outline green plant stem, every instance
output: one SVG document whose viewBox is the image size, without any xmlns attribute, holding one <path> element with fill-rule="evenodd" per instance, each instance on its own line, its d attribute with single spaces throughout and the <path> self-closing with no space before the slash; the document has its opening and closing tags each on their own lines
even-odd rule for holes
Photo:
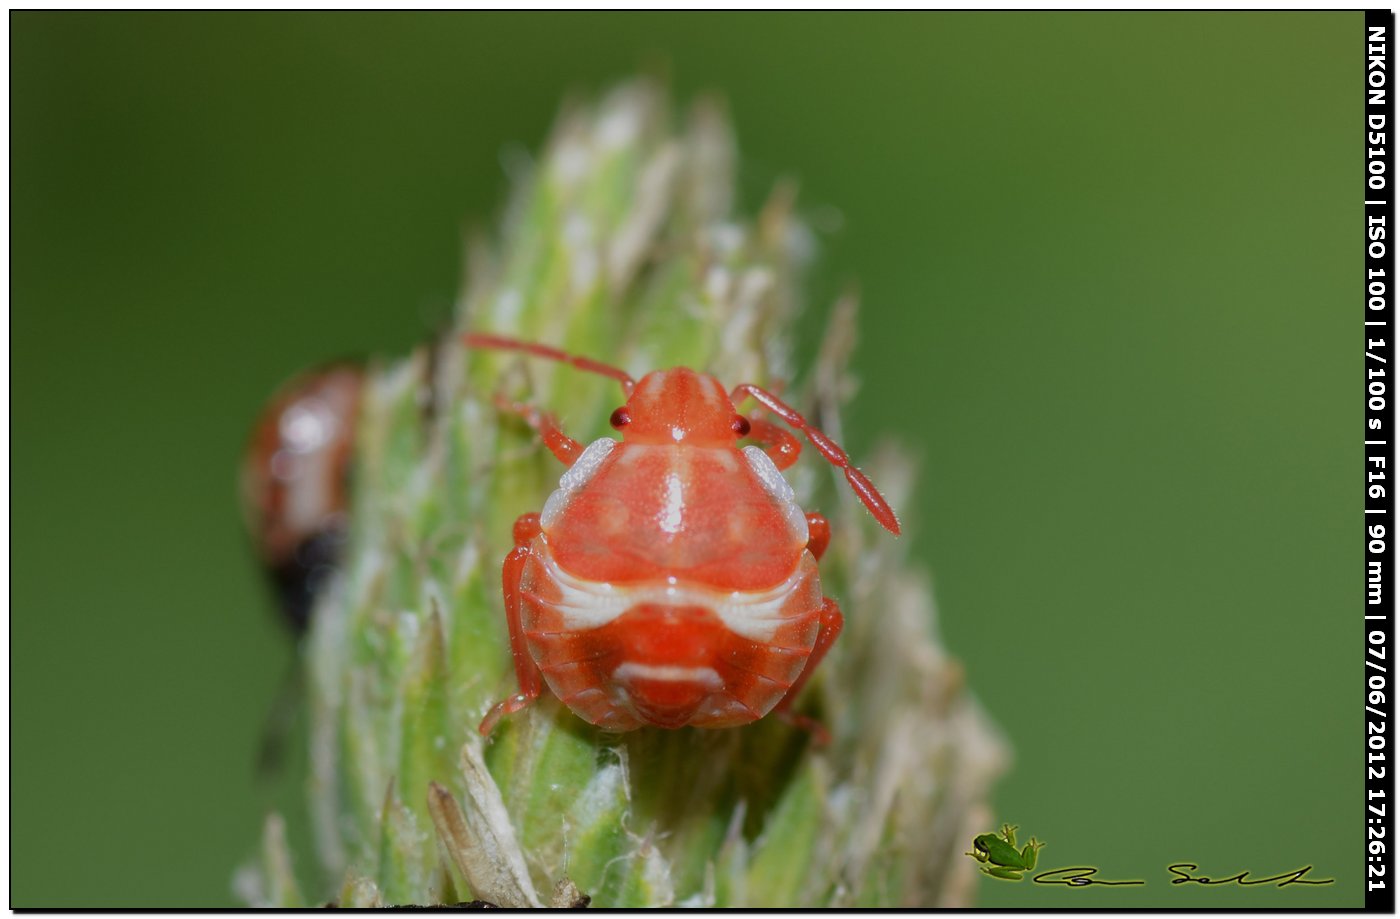
<svg viewBox="0 0 1400 919">
<path fill-rule="evenodd" d="M 497 393 L 548 407 L 577 440 L 602 436 L 619 397 L 614 384 L 555 364 L 463 349 L 458 336 L 470 328 L 541 341 L 620 364 L 635 375 L 678 364 L 707 370 L 725 381 L 781 385 L 794 403 L 839 438 L 839 408 L 853 389 L 844 367 L 854 339 L 854 298 L 838 303 L 816 362 L 799 367 L 790 352 L 790 329 L 802 299 L 798 282 L 814 248 L 787 186 L 779 186 L 753 222 L 732 213 L 735 149 L 722 108 L 710 99 L 695 105 L 677 130 L 660 88 L 642 81 L 618 87 L 596 103 L 567 106 L 529 177 L 520 179 L 500 233 L 473 241 L 455 328 L 436 343 L 373 369 L 359 424 L 351 540 L 343 572 L 316 608 L 309 646 L 312 773 L 308 787 L 322 881 L 310 894 L 296 890 L 278 818 L 271 818 L 252 898 L 258 903 L 429 904 L 481 899 L 504 905 L 569 904 L 585 893 L 598 906 L 965 906 L 974 890 L 972 864 L 959 853 L 986 818 L 983 801 L 1006 755 L 935 636 L 929 582 L 905 561 L 903 545 L 880 530 L 826 465 L 810 455 L 788 474 L 804 503 L 829 515 L 835 536 L 822 566 L 822 587 L 846 609 L 846 628 L 800 704 L 829 725 L 834 742 L 817 750 L 807 735 L 771 717 L 738 729 L 602 733 L 549 698 L 506 720 L 486 743 L 473 730 L 489 705 L 515 690 L 498 586 L 515 516 L 539 508 L 563 471 L 525 426 L 492 407 Z M 864 466 L 896 506 L 908 506 L 914 467 L 888 446 Z"/>
</svg>

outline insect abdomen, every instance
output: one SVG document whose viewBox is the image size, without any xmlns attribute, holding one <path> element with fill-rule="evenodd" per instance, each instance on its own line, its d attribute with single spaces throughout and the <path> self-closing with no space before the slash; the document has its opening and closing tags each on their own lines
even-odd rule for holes
<svg viewBox="0 0 1400 919">
<path fill-rule="evenodd" d="M 553 539 L 556 558 L 580 575 L 617 584 L 642 582 L 673 576 L 720 588 L 748 591 L 772 586 L 790 575 L 808 543 L 807 520 L 771 460 L 755 449 L 752 456 L 736 449 L 618 444 L 605 438 L 590 445 L 550 497 L 541 515 L 541 527 Z"/>
<path fill-rule="evenodd" d="M 815 642 L 822 597 L 810 554 L 781 589 L 747 594 L 665 582 L 621 587 L 583 582 L 560 570 L 548 557 L 548 547 L 541 539 L 522 579 L 522 622 L 532 656 L 553 693 L 583 718 L 608 730 L 624 731 L 647 725 L 671 728 L 684 726 L 721 727 L 747 723 L 762 717 L 780 701 L 802 671 Z"/>
</svg>

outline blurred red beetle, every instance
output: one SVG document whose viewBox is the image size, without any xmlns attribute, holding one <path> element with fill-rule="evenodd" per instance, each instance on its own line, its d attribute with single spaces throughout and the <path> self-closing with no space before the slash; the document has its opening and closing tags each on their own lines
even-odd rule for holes
<svg viewBox="0 0 1400 919">
<path fill-rule="evenodd" d="M 346 361 L 305 373 L 285 384 L 265 406 L 255 424 L 245 450 L 240 479 L 245 521 L 284 618 L 298 636 L 306 631 L 315 597 L 326 576 L 339 564 L 348 528 L 349 482 L 356 420 L 364 379 L 363 366 Z"/>
<path fill-rule="evenodd" d="M 751 383 L 727 392 L 715 377 L 685 368 L 655 371 L 636 381 L 620 369 L 546 346 L 487 334 L 467 334 L 464 342 L 471 348 L 514 350 L 567 363 L 620 381 L 627 400 L 610 418 L 624 440 L 603 437 L 585 447 L 562 432 L 552 416 L 525 405 L 502 406 L 526 419 L 554 455 L 569 467 L 540 512 L 521 515 L 514 527 L 515 546 L 502 565 L 504 602 L 519 692 L 494 705 L 479 727 L 486 736 L 503 716 L 520 711 L 540 696 L 545 685 L 579 717 L 607 731 L 626 731 L 645 726 L 718 728 L 750 723 L 772 712 L 824 739 L 823 726 L 792 712 L 793 702 L 840 632 L 843 619 L 836 602 L 821 593 L 817 564 L 831 536 L 824 516 L 803 512 L 780 471 L 796 462 L 801 445 L 791 433 L 764 419 L 739 415 L 736 406 L 749 398 L 804 434 L 824 459 L 842 469 L 850 486 L 883 527 L 898 536 L 899 522 L 884 498 L 837 444 L 775 395 Z M 747 436 L 764 446 L 738 447 Z"/>
</svg>

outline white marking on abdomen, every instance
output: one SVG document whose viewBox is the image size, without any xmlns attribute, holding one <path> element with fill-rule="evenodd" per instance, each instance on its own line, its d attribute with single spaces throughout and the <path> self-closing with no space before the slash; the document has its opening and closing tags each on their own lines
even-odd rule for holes
<svg viewBox="0 0 1400 919">
<path fill-rule="evenodd" d="M 602 464 L 616 447 L 618 442 L 612 438 L 604 437 L 591 443 L 563 475 L 560 480 L 559 487 L 547 499 L 541 512 L 540 521 L 542 527 L 548 528 L 556 521 L 559 514 L 563 511 L 571 497 L 590 480 L 595 476 Z"/>
<path fill-rule="evenodd" d="M 569 630 L 594 629 L 608 624 L 636 605 L 657 604 L 672 606 L 697 606 L 713 610 L 729 630 L 741 636 L 759 642 L 769 642 L 782 622 L 793 616 L 783 614 L 791 596 L 801 588 L 806 578 L 816 576 L 808 567 L 806 554 L 789 578 L 773 588 L 751 591 L 728 591 L 688 584 L 652 583 L 620 586 L 580 578 L 563 570 L 548 551 L 547 544 L 545 550 L 537 554 L 548 577 L 558 589 L 560 599 L 545 601 L 558 612 Z"/>
<path fill-rule="evenodd" d="M 658 524 L 664 532 L 671 534 L 680 532 L 684 519 L 685 506 L 683 484 L 678 473 L 672 472 L 667 474 L 666 481 L 666 503 Z"/>
<path fill-rule="evenodd" d="M 613 679 L 624 682 L 635 679 L 654 680 L 669 682 L 697 682 L 710 689 L 720 689 L 724 684 L 716 671 L 709 667 L 688 667 L 672 665 L 650 665 L 633 662 L 625 662 L 617 667 L 612 674 Z"/>
<path fill-rule="evenodd" d="M 805 513 L 797 503 L 795 493 L 771 459 L 761 448 L 754 446 L 744 447 L 743 452 L 752 470 L 759 479 L 765 490 L 782 508 L 791 533 L 805 543 L 810 537 L 808 525 Z"/>
</svg>

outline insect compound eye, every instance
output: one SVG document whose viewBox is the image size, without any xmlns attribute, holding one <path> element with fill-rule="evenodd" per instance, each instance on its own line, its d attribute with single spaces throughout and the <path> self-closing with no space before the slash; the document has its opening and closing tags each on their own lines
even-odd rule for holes
<svg viewBox="0 0 1400 919">
<path fill-rule="evenodd" d="M 747 436 L 751 430 L 751 425 L 748 419 L 742 416 L 735 416 L 731 424 L 732 429 L 740 437 Z"/>
<path fill-rule="evenodd" d="M 613 428 L 620 430 L 630 423 L 630 415 L 625 407 L 619 407 L 610 415 L 610 423 Z"/>
</svg>

